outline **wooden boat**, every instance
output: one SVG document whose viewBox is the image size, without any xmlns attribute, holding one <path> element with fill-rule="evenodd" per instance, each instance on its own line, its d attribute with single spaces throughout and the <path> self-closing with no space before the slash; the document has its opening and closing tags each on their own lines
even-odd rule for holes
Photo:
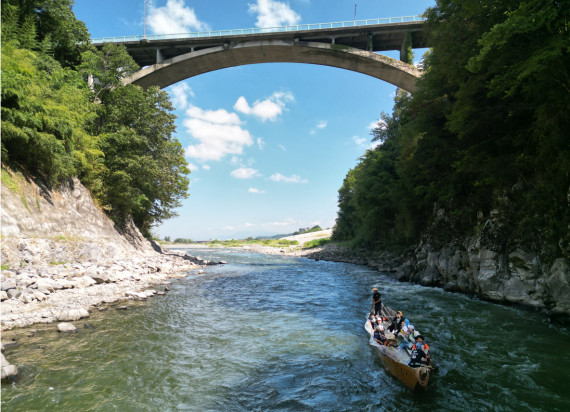
<svg viewBox="0 0 570 412">
<path fill-rule="evenodd" d="M 430 359 L 430 365 L 415 368 L 408 366 L 411 358 L 410 354 L 405 350 L 398 351 L 397 347 L 382 345 L 375 341 L 373 337 L 374 332 L 367 318 L 365 326 L 366 331 L 370 334 L 370 344 L 375 347 L 385 368 L 394 376 L 412 390 L 419 389 L 424 389 L 427 387 L 433 366 Z M 386 317 L 391 317 L 396 313 L 389 308 L 383 308 L 383 315 Z M 382 325 L 387 329 L 390 323 L 385 321 Z"/>
</svg>

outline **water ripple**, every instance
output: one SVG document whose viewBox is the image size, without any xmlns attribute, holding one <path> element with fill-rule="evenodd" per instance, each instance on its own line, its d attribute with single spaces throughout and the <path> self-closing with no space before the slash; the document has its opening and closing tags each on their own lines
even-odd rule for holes
<svg viewBox="0 0 570 412">
<path fill-rule="evenodd" d="M 168 295 L 133 305 L 130 311 L 110 310 L 103 314 L 93 313 L 89 321 L 92 326 L 70 336 L 45 331 L 28 338 L 22 333 L 21 344 L 6 354 L 20 368 L 22 376 L 16 383 L 2 386 L 2 408 L 13 411 L 43 410 L 144 411 L 180 410 L 197 411 L 354 411 L 397 411 L 420 408 L 430 410 L 569 410 L 570 334 L 567 329 L 551 326 L 537 313 L 513 307 L 498 306 L 466 296 L 394 281 L 386 276 L 358 266 L 281 256 L 266 256 L 248 252 L 216 249 L 199 251 L 204 258 L 229 261 L 227 265 L 209 268 L 204 275 L 194 276 L 174 282 Z M 370 307 L 370 285 L 380 286 L 385 303 L 402 311 L 428 339 L 439 369 L 428 392 L 413 393 L 386 372 L 362 327 L 365 314 Z"/>
</svg>

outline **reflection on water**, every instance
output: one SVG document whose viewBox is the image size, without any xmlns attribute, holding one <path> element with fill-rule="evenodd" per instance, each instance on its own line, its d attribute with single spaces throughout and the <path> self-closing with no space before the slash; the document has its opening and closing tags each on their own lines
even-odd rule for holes
<svg viewBox="0 0 570 412">
<path fill-rule="evenodd" d="M 232 250 L 205 250 L 193 253 L 209 259 L 229 261 L 228 265 L 208 268 L 203 276 L 193 274 L 172 284 L 168 295 L 133 305 L 130 311 L 92 312 L 87 325 L 78 320 L 79 334 L 54 334 L 55 325 L 34 328 L 39 332 L 28 338 L 29 330 L 19 330 L 19 345 L 6 352 L 9 360 L 19 366 L 22 377 L 15 383 L 2 386 L 2 407 L 6 410 L 111 410 L 132 411 L 183 410 L 199 411 L 218 410 L 246 411 L 257 410 L 400 410 L 417 406 L 433 410 L 570 410 L 570 350 L 568 330 L 547 324 L 539 313 L 487 303 L 465 296 L 398 282 L 365 268 L 341 263 L 316 262 L 301 258 L 263 255 Z M 370 304 L 370 285 L 380 286 L 384 303 L 401 310 L 427 338 L 439 369 L 432 385 L 426 393 L 413 393 L 385 372 L 362 326 Z"/>
</svg>

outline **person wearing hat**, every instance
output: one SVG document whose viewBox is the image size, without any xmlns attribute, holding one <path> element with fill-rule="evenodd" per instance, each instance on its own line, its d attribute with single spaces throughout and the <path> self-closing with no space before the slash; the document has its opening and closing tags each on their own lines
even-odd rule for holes
<svg viewBox="0 0 570 412">
<path fill-rule="evenodd" d="M 373 294 L 372 296 L 373 310 L 372 310 L 376 316 L 381 316 L 381 310 L 382 306 L 381 299 L 381 295 L 378 290 L 375 286 L 372 290 Z"/>
<path fill-rule="evenodd" d="M 417 335 L 416 340 L 412 348 L 411 359 L 408 365 L 415 368 L 429 363 L 429 346 L 422 341 L 424 340 L 422 335 Z"/>
</svg>

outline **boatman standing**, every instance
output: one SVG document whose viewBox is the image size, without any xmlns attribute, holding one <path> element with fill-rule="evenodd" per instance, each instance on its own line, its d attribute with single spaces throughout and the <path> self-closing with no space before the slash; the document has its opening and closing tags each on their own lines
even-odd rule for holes
<svg viewBox="0 0 570 412">
<path fill-rule="evenodd" d="M 381 316 L 381 306 L 382 308 L 381 300 L 381 296 L 379 292 L 378 293 L 378 288 L 374 287 L 372 290 L 373 293 L 372 298 L 373 307 L 373 311 L 376 316 Z"/>
</svg>

